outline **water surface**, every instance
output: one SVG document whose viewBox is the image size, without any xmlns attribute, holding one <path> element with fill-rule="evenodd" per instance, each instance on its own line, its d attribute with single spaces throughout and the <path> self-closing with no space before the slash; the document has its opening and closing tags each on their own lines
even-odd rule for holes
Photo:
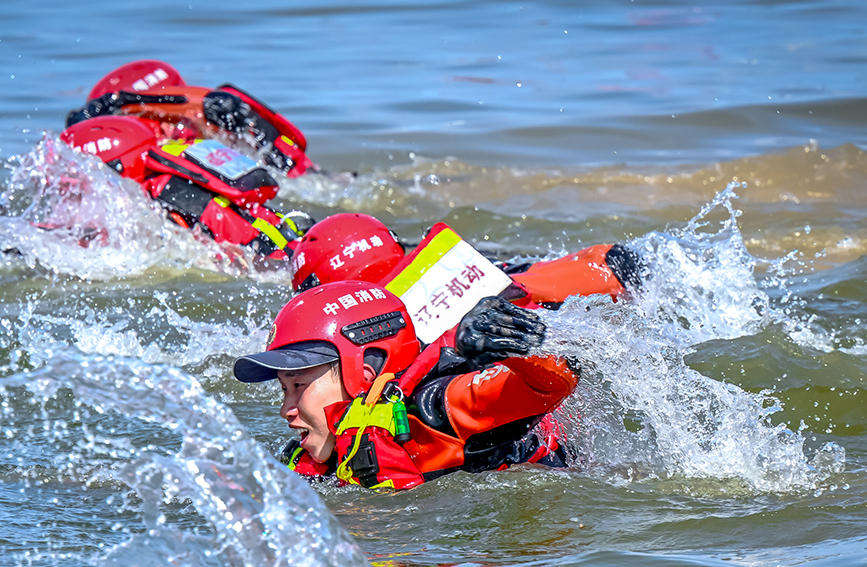
<svg viewBox="0 0 867 567">
<path fill-rule="evenodd" d="M 867 564 L 867 385 L 866 321 L 867 149 L 867 6 L 854 0 L 744 1 L 706 5 L 677 1 L 555 2 L 225 2 L 67 3 L 39 0 L 0 3 L 0 154 L 8 165 L 0 176 L 6 215 L 0 218 L 0 243 L 6 251 L 0 266 L 0 554 L 3 565 L 358 565 L 710 566 L 807 565 L 838 567 Z M 579 460 L 567 472 L 528 468 L 479 475 L 453 474 L 408 492 L 392 495 L 299 481 L 271 458 L 291 435 L 277 416 L 277 388 L 240 385 L 229 374 L 232 358 L 262 348 L 272 318 L 288 298 L 288 276 L 217 258 L 221 251 L 167 224 L 136 189 L 58 144 L 64 117 L 108 70 L 138 58 L 166 59 L 192 84 L 213 86 L 229 81 L 263 99 L 305 131 L 311 156 L 328 173 L 282 182 L 277 204 L 323 215 L 357 210 L 377 215 L 410 242 L 441 219 L 478 247 L 505 257 L 551 257 L 602 242 L 628 242 L 645 253 L 655 276 L 641 297 L 616 304 L 597 298 L 577 301 L 549 317 L 548 352 L 577 352 L 593 370 L 560 412 Z M 69 239 L 36 231 L 27 222 L 60 174 L 93 182 L 98 194 L 87 214 L 110 234 L 104 248 L 82 248 Z"/>
</svg>

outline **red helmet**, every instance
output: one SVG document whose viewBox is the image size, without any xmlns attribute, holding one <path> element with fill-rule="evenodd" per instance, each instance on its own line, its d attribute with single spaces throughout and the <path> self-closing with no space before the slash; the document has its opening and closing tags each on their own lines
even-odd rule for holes
<svg viewBox="0 0 867 567">
<path fill-rule="evenodd" d="M 378 283 L 403 259 L 405 252 L 396 235 L 381 222 L 370 215 L 345 213 L 327 217 L 313 226 L 300 241 L 293 255 L 293 288 L 297 291 L 303 291 L 317 285 L 338 281 L 355 280 Z"/>
<path fill-rule="evenodd" d="M 276 378 L 277 370 L 299 370 L 339 360 L 344 388 L 354 398 L 369 389 L 372 384 L 364 379 L 363 365 L 367 356 L 376 356 L 381 361 L 384 354 L 384 361 L 378 373 L 396 373 L 405 369 L 419 356 L 420 348 L 412 322 L 402 301 L 392 293 L 377 285 L 358 281 L 346 281 L 326 284 L 304 292 L 291 299 L 278 314 L 272 327 L 266 352 L 242 357 L 235 361 L 233 372 L 238 379 L 247 382 L 258 382 Z"/>
<path fill-rule="evenodd" d="M 88 96 L 87 101 L 108 93 L 123 91 L 134 92 L 146 91 L 153 88 L 171 86 L 185 86 L 186 84 L 176 69 L 167 63 L 156 60 L 141 60 L 126 64 L 109 73 L 95 85 Z"/>
<path fill-rule="evenodd" d="M 69 127 L 60 136 L 61 140 L 74 148 L 97 156 L 123 176 L 139 181 L 144 180 L 145 170 L 145 160 L 148 149 L 155 146 L 157 142 L 154 132 L 136 118 L 128 116 L 100 116 L 80 122 Z"/>
</svg>

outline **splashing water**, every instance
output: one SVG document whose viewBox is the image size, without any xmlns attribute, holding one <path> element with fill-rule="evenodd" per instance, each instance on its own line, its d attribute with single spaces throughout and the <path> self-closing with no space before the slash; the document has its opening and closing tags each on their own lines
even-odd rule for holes
<svg viewBox="0 0 867 567">
<path fill-rule="evenodd" d="M 267 333 L 273 316 L 267 311 L 257 314 L 257 307 L 251 302 L 242 321 L 230 322 L 201 322 L 181 315 L 167 303 L 167 295 L 158 292 L 154 294 L 159 305 L 151 308 L 139 320 L 137 326 L 126 318 L 132 314 L 126 313 L 117 321 L 110 313 L 99 312 L 89 307 L 80 307 L 76 316 L 37 313 L 41 307 L 38 301 L 28 301 L 19 315 L 19 322 L 7 330 L 8 339 L 15 340 L 29 351 L 29 363 L 38 367 L 53 357 L 56 352 L 74 346 L 86 354 L 133 357 L 149 363 L 170 364 L 186 368 L 202 364 L 210 355 L 236 356 L 264 349 Z"/>
<path fill-rule="evenodd" d="M 827 353 L 838 350 L 855 356 L 864 351 L 864 341 L 844 325 L 842 329 L 826 328 L 816 314 L 810 314 L 809 302 L 798 296 L 797 289 L 811 280 L 804 275 L 812 272 L 813 267 L 801 259 L 802 255 L 796 249 L 777 259 L 755 258 L 747 250 L 736 220 L 742 215 L 731 203 L 738 198 L 734 190 L 748 186 L 745 182 L 732 182 L 681 228 L 669 228 L 663 232 L 651 232 L 630 242 L 629 246 L 642 255 L 645 276 L 642 289 L 631 298 L 643 316 L 656 322 L 662 332 L 683 347 L 719 339 L 728 340 L 757 333 L 772 324 L 779 325 L 793 343 L 801 347 Z M 757 281 L 754 272 L 759 265 L 766 268 L 767 276 Z"/>
<path fill-rule="evenodd" d="M 760 289 L 753 276 L 757 260 L 747 252 L 737 222 L 740 212 L 733 208 L 732 200 L 738 198 L 733 190 L 746 184 L 731 183 L 681 229 L 671 228 L 664 232 L 652 232 L 633 241 L 629 246 L 641 254 L 648 275 L 635 302 L 644 316 L 660 323 L 665 333 L 686 345 L 717 339 L 730 339 L 755 333 L 772 320 L 768 296 Z M 707 218 L 721 208 L 727 213 L 717 226 Z"/>
<path fill-rule="evenodd" d="M 557 312 L 539 312 L 549 327 L 548 336 L 540 352 L 578 358 L 585 372 L 578 390 L 558 411 L 558 418 L 570 425 L 577 452 L 586 460 L 611 468 L 624 467 L 630 477 L 641 475 L 735 480 L 744 491 L 789 491 L 813 488 L 826 477 L 843 470 L 846 452 L 839 446 L 827 443 L 809 462 L 805 454 L 805 438 L 782 425 L 774 425 L 771 416 L 782 408 L 770 392 L 749 393 L 736 386 L 714 381 L 690 369 L 683 360 L 690 346 L 712 339 L 730 339 L 756 333 L 769 323 L 792 321 L 787 312 L 775 309 L 752 275 L 757 262 L 746 250 L 735 220 L 739 214 L 731 205 L 736 184 L 731 184 L 682 229 L 650 233 L 629 244 L 641 253 L 647 271 L 643 289 L 628 301 L 612 302 L 607 297 L 572 298 Z M 727 212 L 716 231 L 708 218 L 719 206 Z"/>
<path fill-rule="evenodd" d="M 95 157 L 75 151 L 57 138 L 46 134 L 38 145 L 27 154 L 10 159 L 6 166 L 11 172 L 8 186 L 0 198 L 3 214 L 0 218 L 0 250 L 18 253 L 32 269 L 38 265 L 51 272 L 95 280 L 103 280 L 140 274 L 155 267 L 175 269 L 196 269 L 274 280 L 273 273 L 258 277 L 259 263 L 250 252 L 237 246 L 219 245 L 203 234 L 182 229 L 167 221 L 164 212 L 133 181 L 122 178 Z M 284 273 L 280 278 L 289 282 Z"/>
<path fill-rule="evenodd" d="M 640 475 L 737 480 L 746 491 L 784 491 L 808 489 L 844 467 L 846 454 L 838 445 L 826 444 L 809 463 L 804 452 L 805 438 L 781 425 L 773 425 L 771 416 L 782 409 L 770 392 L 749 393 L 736 386 L 714 381 L 690 369 L 683 360 L 691 345 L 714 339 L 730 339 L 754 334 L 772 322 L 781 322 L 785 328 L 803 333 L 804 325 L 792 319 L 791 312 L 775 308 L 752 274 L 758 261 L 746 251 L 736 220 L 740 213 L 731 206 L 738 184 L 732 182 L 682 228 L 650 233 L 629 244 L 642 255 L 646 275 L 642 289 L 628 300 L 615 303 L 606 298 L 571 298 L 558 313 L 539 311 L 550 328 L 542 352 L 579 358 L 585 375 L 577 391 L 558 411 L 558 417 L 571 426 L 577 450 L 584 459 L 610 468 L 625 467 L 629 476 Z M 723 219 L 714 223 L 709 218 L 723 210 Z"/>
<path fill-rule="evenodd" d="M 770 416 L 781 409 L 778 402 L 767 392 L 751 394 L 733 385 L 714 381 L 688 368 L 675 341 L 667 337 L 635 307 L 622 302 L 616 304 L 604 298 L 574 298 L 567 302 L 560 311 L 541 313 L 550 331 L 541 350 L 547 354 L 577 357 L 585 370 L 584 379 L 576 392 L 558 411 L 558 417 L 572 426 L 574 438 L 580 443 L 578 450 L 591 462 L 647 468 L 647 473 L 666 477 L 681 476 L 693 478 L 733 478 L 755 491 L 786 491 L 810 488 L 830 474 L 841 471 L 846 459 L 842 448 L 828 444 L 813 463 L 808 463 L 804 453 L 804 438 L 782 425 L 772 425 Z"/>
<path fill-rule="evenodd" d="M 125 516 L 127 540 L 89 559 L 72 550 L 82 548 L 80 541 L 48 541 L 21 554 L 19 563 L 62 556 L 95 565 L 248 565 L 321 566 L 366 565 L 363 555 L 307 483 L 268 455 L 258 443 L 244 432 L 231 410 L 209 397 L 193 378 L 177 369 L 150 365 L 131 359 L 92 357 L 62 352 L 41 370 L 6 377 L 0 391 L 5 433 L 2 438 L 3 467 L 8 483 L 13 465 L 27 487 L 53 488 L 64 494 L 77 490 L 86 502 L 89 490 L 95 493 L 90 510 L 102 512 L 127 489 L 135 491 L 116 512 L 104 512 L 107 526 L 94 522 L 96 513 L 78 527 L 86 541 L 108 537 L 118 516 Z M 152 433 L 144 443 L 142 429 L 129 423 L 138 420 L 161 427 L 166 431 L 160 447 L 145 443 L 156 439 Z M 189 522 L 190 512 L 177 513 L 186 502 L 193 507 L 200 522 Z M 141 528 L 131 527 L 130 513 L 139 517 Z M 102 503 L 106 489 L 113 494 Z M 69 536 L 70 527 L 56 536 Z M 124 437 L 125 430 L 138 432 Z"/>
</svg>

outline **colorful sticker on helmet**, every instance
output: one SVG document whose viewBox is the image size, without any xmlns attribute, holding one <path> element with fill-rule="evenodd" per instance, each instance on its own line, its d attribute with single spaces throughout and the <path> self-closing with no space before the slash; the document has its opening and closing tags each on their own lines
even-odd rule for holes
<svg viewBox="0 0 867 567">
<path fill-rule="evenodd" d="M 426 343 L 431 343 L 460 322 L 461 318 L 482 298 L 500 293 L 512 283 L 511 279 L 451 230 L 442 230 L 424 248 L 432 254 L 419 254 L 413 262 L 384 287 L 399 296 L 405 305 L 413 322 L 418 338 Z"/>
<path fill-rule="evenodd" d="M 214 140 L 204 140 L 190 146 L 183 151 L 185 155 L 192 158 L 204 168 L 232 180 L 236 180 L 259 167 L 255 161 Z"/>
</svg>

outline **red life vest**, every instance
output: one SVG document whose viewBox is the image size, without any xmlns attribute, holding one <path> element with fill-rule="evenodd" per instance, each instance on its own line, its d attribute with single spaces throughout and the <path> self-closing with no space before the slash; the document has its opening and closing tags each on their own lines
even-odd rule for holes
<svg viewBox="0 0 867 567">
<path fill-rule="evenodd" d="M 285 259 L 290 255 L 296 239 L 303 235 L 305 228 L 267 208 L 264 203 L 276 195 L 277 183 L 266 170 L 251 159 L 213 140 L 186 143 L 172 142 L 159 146 L 156 137 L 138 118 L 122 116 L 100 116 L 72 125 L 61 134 L 61 139 L 75 148 L 98 156 L 121 175 L 139 182 L 147 193 L 164 207 L 173 221 L 187 228 L 199 225 L 217 241 L 247 246 L 259 254 L 276 259 Z"/>
</svg>

